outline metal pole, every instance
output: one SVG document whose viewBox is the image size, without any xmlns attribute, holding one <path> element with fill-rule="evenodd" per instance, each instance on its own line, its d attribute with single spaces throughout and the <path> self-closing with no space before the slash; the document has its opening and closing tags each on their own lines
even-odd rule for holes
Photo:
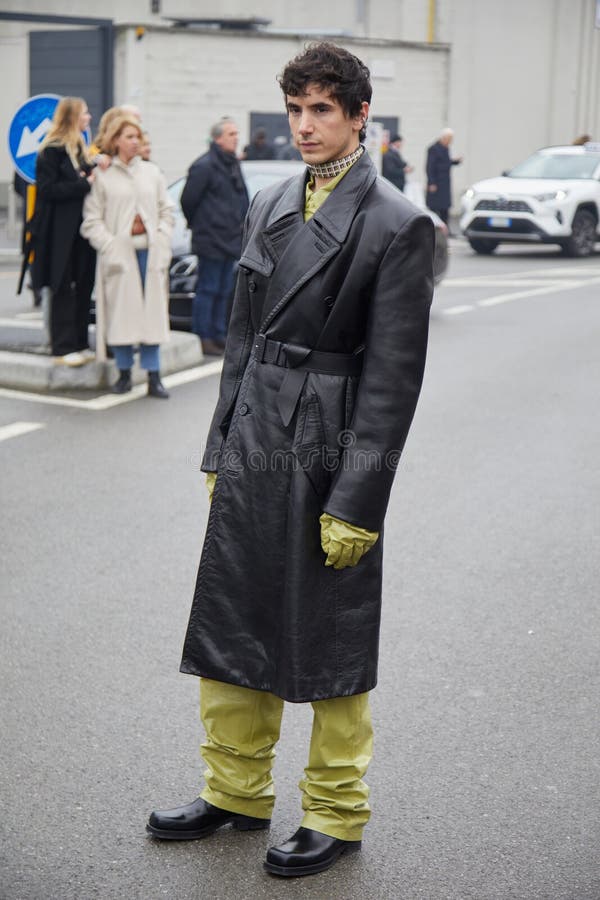
<svg viewBox="0 0 600 900">
<path fill-rule="evenodd" d="M 429 0 L 428 5 L 428 18 L 427 41 L 429 43 L 435 42 L 435 29 L 436 7 L 436 0 Z"/>
<path fill-rule="evenodd" d="M 14 239 L 17 235 L 16 208 L 16 193 L 12 184 L 8 183 L 7 210 L 7 238 Z"/>
</svg>

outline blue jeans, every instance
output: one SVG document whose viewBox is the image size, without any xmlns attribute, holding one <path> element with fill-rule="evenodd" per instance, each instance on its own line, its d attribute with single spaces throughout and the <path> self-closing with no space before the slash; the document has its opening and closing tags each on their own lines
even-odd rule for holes
<svg viewBox="0 0 600 900">
<path fill-rule="evenodd" d="M 150 372 L 158 372 L 160 368 L 160 364 L 159 345 L 152 345 L 142 344 L 139 346 L 140 354 L 140 367 Z M 124 370 L 131 369 L 133 365 L 135 349 L 133 345 L 115 345 L 111 348 L 116 363 L 119 370 Z"/>
<path fill-rule="evenodd" d="M 160 367 L 159 345 L 154 345 L 140 344 L 140 367 L 151 372 L 158 372 Z M 134 359 L 134 349 L 133 345 L 116 345 L 111 347 L 115 361 L 119 370 L 126 370 L 132 368 Z M 145 284 L 148 250 L 137 250 L 136 252 L 142 283 Z"/>
<path fill-rule="evenodd" d="M 224 341 L 226 337 L 227 327 L 226 321 L 228 300 L 232 290 L 237 262 L 231 258 L 216 260 L 201 258 L 198 262 L 198 268 L 199 272 L 192 312 L 192 331 L 200 337 L 206 339 Z"/>
</svg>

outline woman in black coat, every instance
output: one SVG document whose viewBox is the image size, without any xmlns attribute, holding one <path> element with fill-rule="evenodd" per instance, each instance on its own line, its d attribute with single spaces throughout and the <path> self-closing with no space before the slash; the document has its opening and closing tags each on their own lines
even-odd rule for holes
<svg viewBox="0 0 600 900">
<path fill-rule="evenodd" d="M 49 288 L 51 292 L 50 323 L 50 338 L 55 361 L 72 366 L 81 365 L 94 357 L 88 343 L 88 326 L 90 302 L 95 272 L 95 252 L 79 233 L 84 198 L 90 190 L 94 176 L 81 133 L 89 125 L 90 117 L 85 100 L 66 96 L 57 106 L 51 127 L 41 146 L 36 163 L 36 181 L 37 191 L 36 208 L 32 225 L 32 245 L 35 254 L 32 271 L 34 289 Z"/>
</svg>

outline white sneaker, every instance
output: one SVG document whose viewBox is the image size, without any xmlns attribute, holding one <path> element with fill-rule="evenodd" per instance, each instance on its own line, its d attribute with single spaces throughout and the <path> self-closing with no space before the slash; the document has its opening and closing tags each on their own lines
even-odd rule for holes
<svg viewBox="0 0 600 900">
<path fill-rule="evenodd" d="M 96 357 L 95 351 L 89 348 L 85 348 L 80 352 L 86 362 L 95 361 Z"/>
<path fill-rule="evenodd" d="M 81 352 L 75 351 L 60 357 L 54 357 L 54 362 L 60 365 L 60 364 L 72 367 L 78 367 L 83 365 L 88 361 Z"/>
</svg>

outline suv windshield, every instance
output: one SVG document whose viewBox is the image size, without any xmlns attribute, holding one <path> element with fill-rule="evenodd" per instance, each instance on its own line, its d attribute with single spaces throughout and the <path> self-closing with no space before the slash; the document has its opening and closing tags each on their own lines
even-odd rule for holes
<svg viewBox="0 0 600 900">
<path fill-rule="evenodd" d="M 600 162 L 600 154 L 595 153 L 575 154 L 563 154 L 536 153 L 514 168 L 508 173 L 509 177 L 522 178 L 565 179 L 581 179 L 592 178 L 595 170 Z"/>
</svg>

